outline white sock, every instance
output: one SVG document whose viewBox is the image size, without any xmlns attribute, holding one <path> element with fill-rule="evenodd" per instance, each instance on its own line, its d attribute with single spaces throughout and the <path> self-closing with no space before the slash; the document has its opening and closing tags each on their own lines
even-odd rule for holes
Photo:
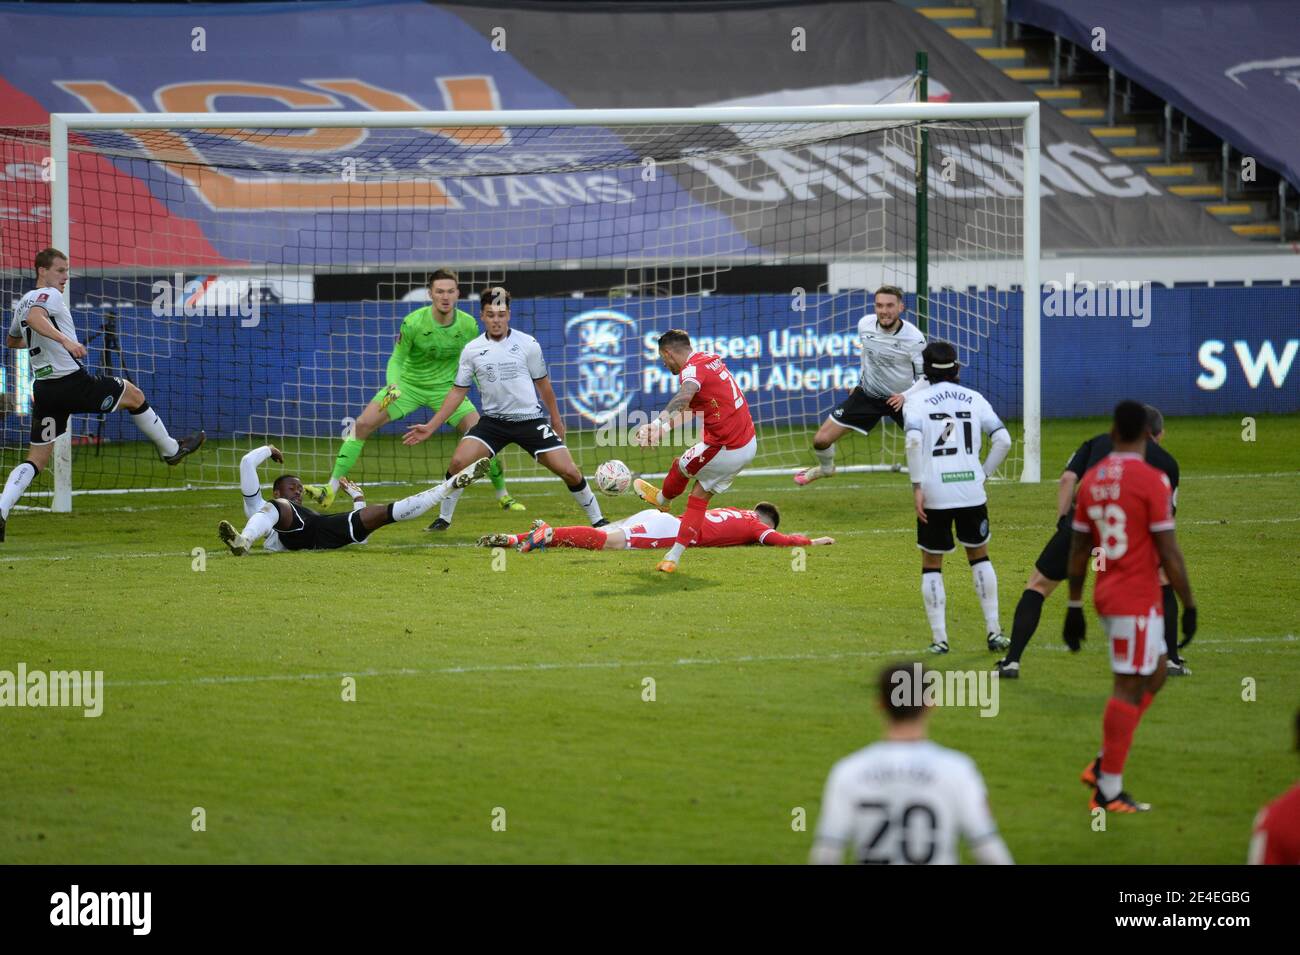
<svg viewBox="0 0 1300 955">
<path fill-rule="evenodd" d="M 989 633 L 1001 633 L 996 573 L 990 560 L 986 557 L 973 564 L 972 569 L 975 589 L 980 601 Z"/>
<path fill-rule="evenodd" d="M 675 542 L 665 556 L 665 560 L 675 563 L 679 562 L 685 550 L 685 546 L 679 542 Z"/>
<path fill-rule="evenodd" d="M 340 482 L 338 478 L 331 477 L 328 482 L 328 486 L 331 491 L 336 492 L 340 489 Z"/>
<path fill-rule="evenodd" d="M 268 502 L 250 517 L 241 533 L 250 545 L 255 543 L 273 530 L 279 518 L 279 512 L 276 505 Z"/>
<path fill-rule="evenodd" d="M 932 643 L 946 643 L 946 596 L 942 573 L 938 570 L 927 570 L 922 573 L 921 587 L 927 616 L 932 630 Z"/>
<path fill-rule="evenodd" d="M 449 483 L 446 482 L 395 502 L 391 506 L 391 513 L 394 521 L 403 521 L 415 519 L 423 515 L 437 503 L 444 503 L 450 489 Z M 458 495 L 462 489 L 456 489 L 450 492 Z"/>
<path fill-rule="evenodd" d="M 459 499 L 463 491 L 463 488 L 456 488 L 447 493 L 440 500 L 441 502 L 439 516 L 444 520 L 450 523 L 453 517 Z"/>
<path fill-rule="evenodd" d="M 508 496 L 508 490 L 505 488 L 495 489 L 495 495 L 497 500 L 501 500 Z"/>
<path fill-rule="evenodd" d="M 571 494 L 580 507 L 584 510 L 589 521 L 594 524 L 602 519 L 601 507 L 584 476 L 579 487 L 569 489 Z"/>
<path fill-rule="evenodd" d="M 823 476 L 828 476 L 833 474 L 835 470 L 834 460 L 835 454 L 835 449 L 833 445 L 825 450 L 813 449 L 815 455 L 819 461 L 819 466 Z"/>
<path fill-rule="evenodd" d="M 12 470 L 0 495 L 0 519 L 7 519 L 12 508 L 22 495 L 35 477 L 37 473 L 35 465 L 28 461 L 23 461 Z"/>
<path fill-rule="evenodd" d="M 1101 771 L 1098 776 L 1098 787 L 1104 800 L 1115 799 L 1123 789 L 1122 782 L 1122 774 L 1109 774 Z"/>
<path fill-rule="evenodd" d="M 170 436 L 166 427 L 159 416 L 146 402 L 141 409 L 136 409 L 131 412 L 131 419 L 136 425 L 155 445 L 163 456 L 170 456 L 176 453 L 179 448 L 178 442 Z"/>
</svg>

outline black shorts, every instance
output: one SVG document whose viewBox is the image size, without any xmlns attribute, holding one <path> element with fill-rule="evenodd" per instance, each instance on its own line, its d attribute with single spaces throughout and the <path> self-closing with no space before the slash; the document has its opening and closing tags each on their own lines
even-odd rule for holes
<svg viewBox="0 0 1300 955">
<path fill-rule="evenodd" d="M 295 527 L 288 530 L 275 530 L 285 550 L 320 550 L 335 549 L 355 543 L 363 543 L 371 533 L 362 525 L 359 511 L 355 510 L 348 513 L 322 514 L 301 506 L 290 503 L 295 519 Z"/>
<path fill-rule="evenodd" d="M 547 419 L 541 418 L 522 421 L 511 421 L 482 415 L 477 423 L 464 436 L 475 439 L 487 447 L 490 456 L 495 456 L 511 444 L 517 445 L 535 457 L 541 454 L 565 448 L 563 440 L 555 433 Z"/>
<path fill-rule="evenodd" d="M 1073 534 L 1071 517 L 1067 515 L 1058 519 L 1057 530 L 1042 551 L 1034 565 L 1043 577 L 1053 581 L 1064 581 L 1068 575 L 1068 560 Z"/>
<path fill-rule="evenodd" d="M 884 399 L 868 396 L 860 386 L 854 388 L 847 399 L 830 413 L 830 417 L 836 424 L 868 435 L 882 417 L 889 417 L 901 429 L 904 425 L 902 411 L 894 411 Z"/>
<path fill-rule="evenodd" d="M 917 543 L 919 548 L 930 553 L 947 553 L 955 550 L 952 524 L 956 524 L 956 541 L 967 547 L 974 548 L 987 543 L 991 536 L 986 503 L 982 505 L 948 509 L 926 509 L 927 523 L 923 523 L 917 518 Z"/>
<path fill-rule="evenodd" d="M 82 369 L 60 378 L 37 380 L 33 387 L 30 444 L 34 446 L 47 445 L 66 432 L 70 415 L 76 413 L 108 413 L 116 410 L 127 385 L 122 379 L 111 376 L 92 377 Z"/>
</svg>

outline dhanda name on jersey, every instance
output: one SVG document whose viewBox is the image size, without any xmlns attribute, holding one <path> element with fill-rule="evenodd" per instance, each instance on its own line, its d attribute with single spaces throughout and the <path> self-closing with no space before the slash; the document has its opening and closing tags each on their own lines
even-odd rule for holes
<svg viewBox="0 0 1300 955">
<path fill-rule="evenodd" d="M 966 403 L 973 403 L 973 398 L 971 394 L 963 391 L 953 391 L 945 389 L 944 391 L 935 393 L 926 397 L 925 402 L 934 406 L 945 400 L 957 400 Z"/>
</svg>

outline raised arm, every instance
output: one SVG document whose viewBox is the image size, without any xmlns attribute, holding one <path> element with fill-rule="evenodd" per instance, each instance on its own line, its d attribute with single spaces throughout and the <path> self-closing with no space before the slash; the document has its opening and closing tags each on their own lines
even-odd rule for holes
<svg viewBox="0 0 1300 955">
<path fill-rule="evenodd" d="M 283 463 L 283 456 L 278 449 L 270 445 L 265 445 L 248 452 L 240 461 L 240 483 L 246 516 L 256 513 L 264 502 L 261 493 L 258 467 L 270 457 L 279 463 Z"/>
</svg>

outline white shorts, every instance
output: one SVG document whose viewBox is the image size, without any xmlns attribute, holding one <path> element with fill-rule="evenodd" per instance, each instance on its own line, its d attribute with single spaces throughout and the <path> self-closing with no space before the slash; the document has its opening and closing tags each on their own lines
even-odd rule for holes
<svg viewBox="0 0 1300 955">
<path fill-rule="evenodd" d="M 1154 607 L 1144 616 L 1102 616 L 1101 620 L 1108 636 L 1112 671 L 1117 674 L 1130 675 L 1149 675 L 1156 671 L 1161 656 L 1167 652 L 1164 636 L 1164 622 L 1160 607 Z"/>
<path fill-rule="evenodd" d="M 616 522 L 623 531 L 626 539 L 625 548 L 651 549 L 671 547 L 675 541 L 680 527 L 680 519 L 672 515 L 650 507 Z"/>
<path fill-rule="evenodd" d="M 729 489 L 735 477 L 752 462 L 756 454 L 757 441 L 755 436 L 745 445 L 735 449 L 727 449 L 701 442 L 693 446 L 679 457 L 678 466 L 682 473 L 689 477 L 694 477 L 702 488 L 712 493 L 721 493 Z"/>
</svg>

